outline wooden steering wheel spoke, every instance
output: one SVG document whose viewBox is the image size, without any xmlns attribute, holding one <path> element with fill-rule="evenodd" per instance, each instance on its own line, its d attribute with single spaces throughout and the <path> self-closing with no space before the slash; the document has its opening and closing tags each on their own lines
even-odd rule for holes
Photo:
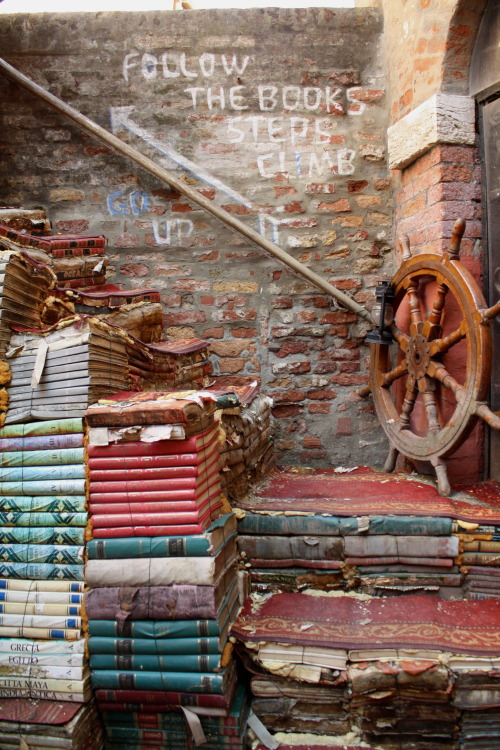
<svg viewBox="0 0 500 750">
<path fill-rule="evenodd" d="M 485 404 L 491 371 L 491 332 L 488 323 L 500 310 L 500 304 L 488 308 L 477 283 L 459 259 L 459 247 L 465 224 L 460 219 L 455 225 L 449 249 L 443 255 L 435 253 L 404 254 L 402 263 L 392 280 L 394 321 L 390 328 L 394 339 L 390 349 L 379 344 L 371 347 L 370 383 L 377 414 L 391 446 L 389 467 L 399 453 L 417 464 L 425 461 L 435 468 L 439 492 L 449 493 L 445 461 L 465 439 L 478 420 L 482 419 L 496 429 L 500 429 L 500 416 L 491 412 Z"/>
</svg>

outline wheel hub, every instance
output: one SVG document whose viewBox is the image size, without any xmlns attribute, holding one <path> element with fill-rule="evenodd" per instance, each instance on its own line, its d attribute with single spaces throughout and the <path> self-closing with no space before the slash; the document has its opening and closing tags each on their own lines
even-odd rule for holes
<svg viewBox="0 0 500 750">
<path fill-rule="evenodd" d="M 416 380 L 423 378 L 427 372 L 430 361 L 430 350 L 428 340 L 421 334 L 417 334 L 409 338 L 409 344 L 406 356 L 409 374 Z"/>
</svg>

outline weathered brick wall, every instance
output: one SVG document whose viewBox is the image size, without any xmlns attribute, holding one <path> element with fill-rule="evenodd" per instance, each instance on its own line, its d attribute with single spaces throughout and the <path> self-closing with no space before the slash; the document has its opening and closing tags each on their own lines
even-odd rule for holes
<svg viewBox="0 0 500 750">
<path fill-rule="evenodd" d="M 392 123 L 398 120 L 439 90 L 467 95 L 470 59 L 480 19 L 488 0 L 394 0 L 382 0 L 385 25 L 386 54 L 391 63 L 388 68 L 388 87 L 390 94 L 390 114 Z"/>
<path fill-rule="evenodd" d="M 392 275 L 392 204 L 385 150 L 387 119 L 384 72 L 380 64 L 382 19 L 377 9 L 344 9 L 216 11 L 1 17 L 0 44 L 7 61 L 106 128 L 113 119 L 118 136 L 171 169 L 202 193 L 253 226 L 362 304 L 371 303 L 378 278 Z M 2 103 L 2 202 L 46 207 L 57 231 L 105 232 L 116 281 L 128 287 L 153 286 L 162 290 L 167 336 L 198 335 L 211 341 L 215 375 L 236 380 L 260 377 L 264 391 L 274 397 L 278 451 L 282 463 L 381 463 L 387 447 L 371 405 L 358 399 L 354 390 L 367 381 L 368 348 L 363 344 L 366 324 L 352 314 L 337 308 L 332 300 L 178 194 L 95 141 L 16 86 L 0 79 Z M 175 165 L 176 153 L 195 162 L 220 182 L 203 181 Z"/>
</svg>

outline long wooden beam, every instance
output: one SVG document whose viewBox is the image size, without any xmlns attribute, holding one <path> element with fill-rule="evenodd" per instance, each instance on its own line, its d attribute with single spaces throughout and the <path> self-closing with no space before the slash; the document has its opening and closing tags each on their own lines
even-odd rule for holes
<svg viewBox="0 0 500 750">
<path fill-rule="evenodd" d="M 172 187 L 189 199 L 203 208 L 232 229 L 272 255 L 327 294 L 333 297 L 344 307 L 371 323 L 373 318 L 368 311 L 349 296 L 340 291 L 323 278 L 269 240 L 231 214 L 215 204 L 204 196 L 168 171 L 125 142 L 34 82 L 0 57 L 0 72 L 45 102 L 86 131 L 131 160 L 147 171 Z"/>
</svg>

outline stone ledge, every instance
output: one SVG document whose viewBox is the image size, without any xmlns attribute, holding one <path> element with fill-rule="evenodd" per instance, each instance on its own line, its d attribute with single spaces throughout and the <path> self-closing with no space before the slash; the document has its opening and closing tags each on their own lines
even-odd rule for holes
<svg viewBox="0 0 500 750">
<path fill-rule="evenodd" d="M 388 129 L 388 147 L 389 167 L 393 169 L 402 169 L 437 144 L 470 145 L 475 144 L 475 108 L 474 99 L 466 96 L 440 93 L 434 95 Z"/>
</svg>

